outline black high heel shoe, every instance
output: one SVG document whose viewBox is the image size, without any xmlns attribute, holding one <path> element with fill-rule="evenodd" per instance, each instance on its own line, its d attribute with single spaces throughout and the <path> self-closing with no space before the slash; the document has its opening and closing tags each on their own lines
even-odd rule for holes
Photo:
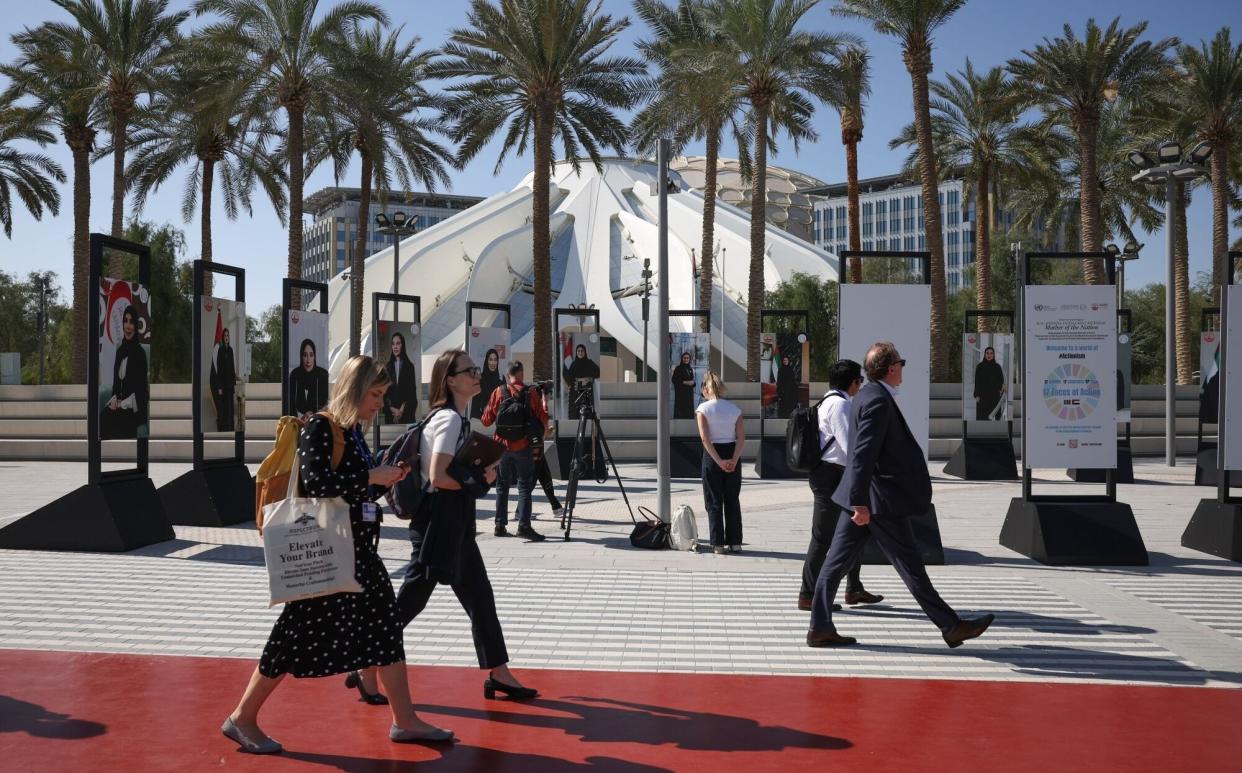
<svg viewBox="0 0 1242 773">
<path fill-rule="evenodd" d="M 368 693 L 363 685 L 360 675 L 357 671 L 351 671 L 346 677 L 344 686 L 348 689 L 357 689 L 363 701 L 370 705 L 388 705 L 389 701 L 385 696 L 379 693 Z"/>
<path fill-rule="evenodd" d="M 537 697 L 539 693 L 536 689 L 505 684 L 489 676 L 483 684 L 484 699 L 495 700 L 497 691 L 503 693 L 511 700 L 528 700 Z"/>
</svg>

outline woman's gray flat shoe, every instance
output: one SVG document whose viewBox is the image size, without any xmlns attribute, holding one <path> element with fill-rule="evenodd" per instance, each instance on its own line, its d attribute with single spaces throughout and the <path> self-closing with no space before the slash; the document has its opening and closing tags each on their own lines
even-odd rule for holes
<svg viewBox="0 0 1242 773">
<path fill-rule="evenodd" d="M 226 719 L 221 728 L 222 734 L 238 744 L 242 751 L 253 754 L 275 754 L 283 751 L 283 746 L 272 738 L 264 736 L 262 740 L 254 740 L 250 738 L 237 727 L 230 717 Z"/>
<path fill-rule="evenodd" d="M 389 736 L 391 741 L 398 743 L 437 742 L 449 742 L 455 740 L 454 734 L 451 730 L 436 728 L 429 731 L 418 731 L 406 730 L 394 725 L 390 727 Z"/>
</svg>

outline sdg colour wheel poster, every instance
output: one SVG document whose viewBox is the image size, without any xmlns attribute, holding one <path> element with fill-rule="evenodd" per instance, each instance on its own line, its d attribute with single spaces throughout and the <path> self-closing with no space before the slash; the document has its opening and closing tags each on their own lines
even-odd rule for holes
<svg viewBox="0 0 1242 773">
<path fill-rule="evenodd" d="M 1092 286 L 1031 286 L 1026 289 L 1025 310 L 1026 383 L 1030 398 L 1024 414 L 1026 442 L 1025 465 L 1030 468 L 1116 468 L 1116 405 L 1117 337 L 1115 289 L 1112 285 Z"/>
<path fill-rule="evenodd" d="M 1227 330 L 1224 355 L 1225 377 L 1224 414 L 1220 432 L 1224 440 L 1224 470 L 1242 470 L 1242 285 L 1228 285 L 1225 291 L 1225 315 Z"/>
</svg>

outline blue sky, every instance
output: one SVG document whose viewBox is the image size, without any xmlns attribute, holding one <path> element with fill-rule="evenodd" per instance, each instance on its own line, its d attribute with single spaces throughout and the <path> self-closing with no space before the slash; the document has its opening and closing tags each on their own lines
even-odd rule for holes
<svg viewBox="0 0 1242 773">
<path fill-rule="evenodd" d="M 1057 36 L 1066 22 L 1080 31 L 1091 16 L 1105 24 L 1118 14 L 1127 25 L 1148 20 L 1148 37 L 1176 36 L 1196 44 L 1227 24 L 1242 38 L 1242 3 L 1237 0 L 1200 0 L 1171 3 L 1166 0 L 1042 0 L 1033 3 L 1004 0 L 971 0 L 935 38 L 933 77 L 962 68 L 968 55 L 979 69 L 1000 64 L 1049 36 Z M 868 26 L 829 15 L 832 0 L 825 0 L 810 14 L 806 27 L 856 33 L 865 39 L 873 55 L 873 92 L 867 109 L 865 137 L 858 154 L 861 177 L 891 174 L 899 169 L 905 151 L 889 151 L 887 143 L 912 117 L 910 82 L 895 40 L 875 34 Z M 285 271 L 286 235 L 267 200 L 256 200 L 254 218 L 225 219 L 218 203 L 214 210 L 214 259 L 246 268 L 251 314 L 279 300 L 280 279 Z M 37 222 L 17 206 L 12 240 L 0 239 L 0 270 L 22 275 L 34 269 L 58 271 L 66 297 L 70 278 L 72 226 L 70 183 L 62 188 L 62 215 Z M 804 144 L 796 156 L 788 142 L 781 142 L 782 153 L 771 161 L 831 182 L 844 178 L 844 161 L 836 112 L 821 106 L 813 121 L 820 140 Z M 451 29 L 465 23 L 466 0 L 379 0 L 394 21 L 428 47 L 442 45 Z M 530 170 L 530 158 L 509 158 L 498 174 L 493 174 L 496 152 L 489 148 L 465 169 L 454 174 L 453 193 L 486 196 L 511 188 Z M 68 17 L 48 1 L 7 3 L 0 21 L 0 60 L 14 57 L 10 34 L 49 19 Z M 184 224 L 179 209 L 182 176 L 176 175 L 148 202 L 143 218 L 176 224 L 187 232 L 188 259 L 198 256 L 197 220 Z M 1192 275 L 1211 269 L 1211 218 L 1209 193 L 1201 189 L 1188 212 Z M 1141 259 L 1127 268 L 1127 286 L 1134 287 L 1151 282 L 1164 283 L 1164 232 L 1147 235 Z M 107 231 L 111 207 L 110 159 L 92 167 L 91 230 Z M 645 31 L 637 18 L 614 47 L 617 54 L 630 54 Z M 306 184 L 307 193 L 334 184 L 330 168 L 317 171 Z M 604 11 L 620 18 L 632 12 L 629 0 L 603 0 Z M 71 169 L 71 156 L 62 142 L 47 151 L 67 169 Z M 356 186 L 356 167 L 341 182 Z M 173 8 L 190 8 L 190 0 L 173 0 Z"/>
</svg>

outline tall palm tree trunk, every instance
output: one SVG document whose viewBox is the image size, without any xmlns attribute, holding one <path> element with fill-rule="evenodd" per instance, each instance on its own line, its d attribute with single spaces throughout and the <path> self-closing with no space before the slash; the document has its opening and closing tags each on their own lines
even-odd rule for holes
<svg viewBox="0 0 1242 773">
<path fill-rule="evenodd" d="M 90 186 L 90 153 L 96 131 L 88 128 L 65 129 L 66 141 L 72 152 L 74 169 L 73 190 L 74 231 L 73 238 L 73 325 L 79 333 L 74 338 L 72 354 L 72 375 L 75 383 L 85 383 L 87 379 L 88 345 L 94 345 L 99 331 L 88 330 L 88 305 L 91 292 L 98 292 L 89 286 L 89 222 L 91 193 Z"/>
<path fill-rule="evenodd" d="M 706 135 L 706 162 L 702 227 L 702 237 L 699 273 L 699 308 L 708 313 L 701 319 L 701 331 L 710 333 L 711 325 L 711 309 L 713 297 L 713 263 L 715 203 L 717 184 L 717 164 L 721 129 L 717 126 L 709 126 Z M 722 303 L 721 328 L 724 323 Z M 721 276 L 722 288 L 724 280 Z"/>
<path fill-rule="evenodd" d="M 1192 339 L 1189 284 L 1189 254 L 1186 212 L 1188 201 L 1184 186 L 1181 182 L 1175 182 L 1172 206 L 1172 221 L 1169 225 L 1174 231 L 1174 263 L 1175 335 L 1176 376 L 1178 384 L 1190 384 L 1196 363 Z"/>
<path fill-rule="evenodd" d="M 371 183 L 373 172 L 373 162 L 370 153 L 363 148 L 359 148 L 361 172 L 360 195 L 357 235 L 350 265 L 350 356 L 357 356 L 361 351 L 363 305 L 364 301 L 364 264 L 366 253 L 366 240 L 371 194 Z M 375 342 L 372 342 L 373 357 L 376 353 Z"/>
<path fill-rule="evenodd" d="M 861 250 L 859 186 L 857 145 L 858 140 L 852 136 L 846 141 L 847 183 L 848 237 L 850 250 Z M 848 267 L 850 282 L 857 284 L 862 283 L 863 279 L 861 258 L 855 257 L 850 262 Z"/>
<path fill-rule="evenodd" d="M 1078 130 L 1081 174 L 1080 187 L 1080 229 L 1081 247 L 1084 252 L 1096 252 L 1101 249 L 1102 239 L 1100 189 L 1098 182 L 1097 144 L 1098 140 L 1098 118 L 1081 118 Z M 1103 268 L 1099 260 L 1083 260 L 1084 279 L 1089 284 L 1102 284 L 1105 280 Z"/>
<path fill-rule="evenodd" d="M 1229 158 L 1229 147 L 1227 143 L 1214 143 L 1211 159 L 1211 179 L 1213 222 L 1212 241 L 1213 263 L 1213 284 L 1212 295 L 1214 304 L 1220 305 L 1221 289 L 1225 283 L 1228 269 L 1227 265 L 1229 214 L 1230 189 L 1228 180 Z"/>
<path fill-rule="evenodd" d="M 553 379 L 556 369 L 553 363 L 554 355 L 551 324 L 550 217 L 549 199 L 552 158 L 552 139 L 553 117 L 552 106 L 542 102 L 536 106 L 535 124 L 532 217 L 532 240 L 534 284 L 534 379 L 539 380 Z"/>
<path fill-rule="evenodd" d="M 756 124 L 750 228 L 750 255 L 747 308 L 747 352 L 746 375 L 748 381 L 755 382 L 760 381 L 759 338 L 761 333 L 765 286 L 764 281 L 764 255 L 766 231 L 766 177 L 768 126 L 768 104 L 756 105 Z"/>
<path fill-rule="evenodd" d="M 288 128 L 289 201 L 290 213 L 288 240 L 287 270 L 289 278 L 301 278 L 302 272 L 304 157 L 304 105 L 302 101 L 294 99 L 287 104 Z M 292 307 L 301 308 L 301 293 L 295 289 L 291 296 Z"/>
<path fill-rule="evenodd" d="M 931 67 L 929 51 L 927 62 L 907 67 L 911 74 L 921 183 L 925 224 L 926 246 L 931 258 L 930 370 L 933 383 L 947 381 L 949 374 L 947 351 L 947 300 L 944 251 L 941 224 L 941 212 L 938 196 L 938 180 L 934 153 L 929 101 L 928 73 Z"/>
<path fill-rule="evenodd" d="M 991 303 L 990 230 L 991 226 L 990 217 L 991 210 L 990 199 L 990 169 L 984 164 L 976 182 L 975 249 L 976 284 L 976 308 L 981 311 L 990 310 Z M 979 332 L 989 332 L 991 328 L 991 319 L 985 315 L 977 318 Z"/>
<path fill-rule="evenodd" d="M 111 220 L 111 237 L 122 238 L 124 226 L 123 222 L 126 187 L 125 164 L 128 136 L 128 119 L 132 107 L 114 99 L 112 105 L 113 177 L 112 182 L 113 186 Z M 110 275 L 120 277 L 123 270 L 121 253 L 112 251 L 108 260 L 108 271 Z"/>
<path fill-rule="evenodd" d="M 211 215 L 215 160 L 210 158 L 200 158 L 203 167 L 200 193 L 201 205 L 200 228 L 200 259 L 209 264 L 212 260 Z M 212 295 L 214 287 L 214 275 L 210 270 L 204 273 L 203 286 L 204 295 Z"/>
</svg>

